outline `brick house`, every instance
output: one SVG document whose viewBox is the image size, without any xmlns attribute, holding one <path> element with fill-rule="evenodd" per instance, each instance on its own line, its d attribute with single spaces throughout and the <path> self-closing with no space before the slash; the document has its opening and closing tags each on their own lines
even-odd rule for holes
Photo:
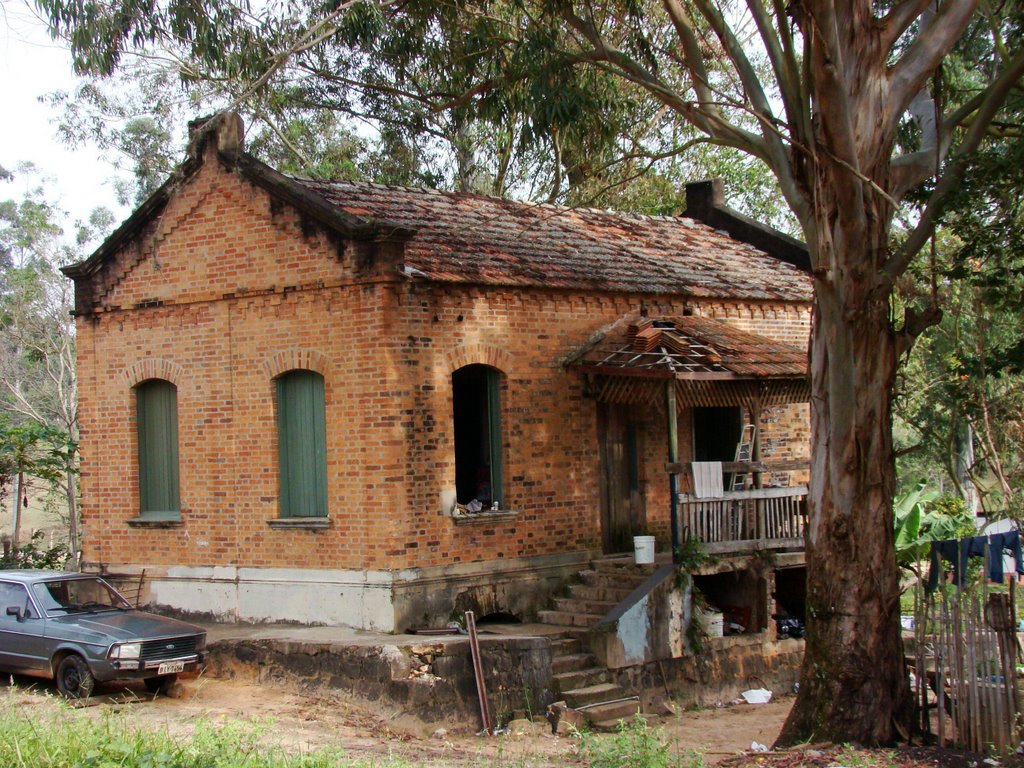
<svg viewBox="0 0 1024 768">
<path fill-rule="evenodd" d="M 123 575 L 145 575 L 149 602 L 197 613 L 250 621 L 290 620 L 388 630 L 443 623 L 456 610 L 535 616 L 553 590 L 596 555 L 631 550 L 630 536 L 650 532 L 667 552 L 673 537 L 672 482 L 685 497 L 689 475 L 668 473 L 670 433 L 677 433 L 675 462 L 732 458 L 745 422 L 752 431 L 760 485 L 798 481 L 809 451 L 805 357 L 812 293 L 799 244 L 728 211 L 715 185 L 693 185 L 685 217 L 645 217 L 364 183 L 318 182 L 280 175 L 244 152 L 240 119 L 229 114 L 195 131 L 187 160 L 88 260 L 64 270 L 75 281 L 81 435 L 83 558 L 89 567 Z"/>
</svg>

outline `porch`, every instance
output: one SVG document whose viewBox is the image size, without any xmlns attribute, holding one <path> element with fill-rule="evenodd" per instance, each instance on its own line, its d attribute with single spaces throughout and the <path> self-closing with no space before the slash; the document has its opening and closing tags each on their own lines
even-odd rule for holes
<svg viewBox="0 0 1024 768">
<path fill-rule="evenodd" d="M 709 318 L 686 316 L 666 319 L 639 318 L 610 332 L 583 350 L 567 365 L 584 375 L 585 393 L 598 402 L 600 414 L 612 413 L 611 408 L 646 408 L 662 414 L 668 459 L 657 471 L 664 471 L 668 487 L 671 550 L 676 561 L 685 541 L 699 541 L 704 552 L 717 555 L 738 554 L 759 550 L 803 550 L 806 524 L 806 479 L 810 465 L 807 442 L 778 439 L 779 413 L 810 402 L 805 351 Z M 630 488 L 636 497 L 637 460 L 628 456 L 637 436 L 621 428 L 626 437 L 602 445 L 602 496 L 605 509 L 614 506 L 616 492 L 627 500 L 622 506 L 637 506 L 623 489 Z M 719 475 L 711 484 L 697 483 L 694 469 Z M 617 470 L 608 459 L 625 456 L 626 471 Z M 710 424 L 696 415 L 719 419 Z M 701 443 L 699 426 L 708 434 Z M 599 440 L 608 439 L 599 429 Z M 602 423 L 615 423 L 606 416 Z"/>
</svg>

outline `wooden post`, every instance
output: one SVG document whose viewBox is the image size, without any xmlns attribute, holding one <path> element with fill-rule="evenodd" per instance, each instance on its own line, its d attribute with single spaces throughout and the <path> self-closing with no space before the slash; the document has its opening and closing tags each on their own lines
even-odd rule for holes
<svg viewBox="0 0 1024 768">
<path fill-rule="evenodd" d="M 751 416 L 753 428 L 752 449 L 751 458 L 753 462 L 760 462 L 762 457 L 761 450 L 761 430 L 762 402 L 760 393 L 755 394 L 751 403 Z M 754 487 L 759 489 L 763 487 L 763 478 L 760 470 L 755 470 L 753 474 Z"/>
<path fill-rule="evenodd" d="M 675 377 L 667 381 L 666 398 L 668 429 L 668 441 L 669 463 L 674 464 L 678 463 L 679 456 L 678 447 L 678 420 L 677 415 Z M 678 475 L 674 472 L 670 472 L 669 476 L 672 562 L 678 562 L 678 555 L 681 545 L 681 537 L 680 522 L 678 518 Z"/>
<path fill-rule="evenodd" d="M 487 694 L 475 621 L 474 611 L 466 611 L 465 615 L 466 627 L 469 635 L 471 654 L 484 732 L 488 735 L 494 735 L 493 726 Z"/>
</svg>

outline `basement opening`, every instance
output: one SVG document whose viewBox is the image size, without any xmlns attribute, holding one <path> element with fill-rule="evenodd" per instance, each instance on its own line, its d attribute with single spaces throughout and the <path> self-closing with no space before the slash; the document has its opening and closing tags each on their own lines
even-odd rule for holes
<svg viewBox="0 0 1024 768">
<path fill-rule="evenodd" d="M 708 575 L 693 575 L 693 585 L 707 605 L 705 611 L 722 614 L 722 635 L 756 634 L 767 629 L 767 580 L 751 570 L 743 569 Z"/>
<path fill-rule="evenodd" d="M 806 615 L 806 566 L 789 567 L 775 570 L 775 587 L 772 595 L 775 607 L 773 616 L 780 637 L 803 638 Z"/>
</svg>

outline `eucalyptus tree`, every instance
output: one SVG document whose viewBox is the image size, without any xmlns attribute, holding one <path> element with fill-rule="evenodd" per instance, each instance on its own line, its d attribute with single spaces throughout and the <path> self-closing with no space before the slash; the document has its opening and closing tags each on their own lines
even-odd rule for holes
<svg viewBox="0 0 1024 768">
<path fill-rule="evenodd" d="M 136 198 L 144 197 L 175 160 L 174 143 L 167 141 L 169 127 L 181 126 L 198 112 L 232 107 L 243 114 L 252 134 L 252 151 L 282 169 L 311 176 L 366 179 L 590 206 L 611 206 L 644 212 L 677 213 L 682 207 L 681 182 L 716 174 L 743 180 L 731 188 L 733 203 L 743 211 L 792 229 L 770 172 L 758 161 L 708 152 L 699 133 L 678 121 L 649 92 L 593 68 L 580 68 L 548 54 L 557 47 L 547 40 L 531 38 L 531 46 L 494 43 L 496 29 L 531 29 L 530 11 L 515 0 L 489 5 L 484 15 L 467 14 L 461 5 L 416 2 L 270 4 L 257 13 L 232 4 L 154 7 L 131 3 L 91 8 L 89 18 L 95 45 L 80 45 L 85 35 L 69 13 L 56 20 L 53 28 L 74 45 L 76 69 L 87 78 L 74 92 L 50 96 L 62 108 L 61 137 L 73 144 L 86 139 L 133 160 Z M 60 16 L 58 5 L 41 5 Z M 349 155 L 339 166 L 339 152 Z"/>
<path fill-rule="evenodd" d="M 807 595 L 808 635 L 799 696 L 780 738 L 784 744 L 810 737 L 864 743 L 888 742 L 909 730 L 912 702 L 905 674 L 899 624 L 898 576 L 892 533 L 892 500 L 895 488 L 892 399 L 898 361 L 941 313 L 930 291 L 896 309 L 897 286 L 932 235 L 940 213 L 1024 71 L 1024 56 L 1012 28 L 1013 2 L 995 9 L 976 0 L 809 1 L 749 0 L 743 6 L 722 0 L 453 0 L 430 9 L 412 2 L 283 3 L 258 14 L 228 3 L 155 4 L 142 0 L 99 6 L 64 0 L 39 0 L 56 33 L 69 37 L 80 68 L 110 73 L 128 49 L 171 39 L 212 72 L 235 82 L 235 103 L 243 103 L 325 41 L 348 41 L 354 26 L 416 8 L 431 21 L 421 27 L 426 38 L 464 36 L 443 49 L 459 65 L 458 78 L 420 69 L 416 87 L 463 90 L 457 99 L 440 99 L 440 109 L 471 105 L 488 130 L 516 130 L 517 103 L 536 105 L 564 130 L 563 116 L 611 115 L 622 98 L 645 124 L 686 126 L 700 139 L 747 155 L 770 169 L 810 251 L 815 303 L 811 334 L 812 446 Z M 975 59 L 978 87 L 955 97 L 934 98 L 936 77 L 956 43 L 970 33 L 992 41 Z M 927 182 L 926 193 L 896 242 L 892 226 L 910 191 Z M 385 107 L 419 91 L 388 94 L 386 82 L 366 82 L 368 93 L 383 93 Z M 387 68 L 393 52 L 381 48 L 378 67 Z M 578 161 L 601 157 L 585 143 Z M 597 83 L 581 101 L 577 83 Z M 683 151 L 690 141 L 667 148 Z"/>
</svg>

